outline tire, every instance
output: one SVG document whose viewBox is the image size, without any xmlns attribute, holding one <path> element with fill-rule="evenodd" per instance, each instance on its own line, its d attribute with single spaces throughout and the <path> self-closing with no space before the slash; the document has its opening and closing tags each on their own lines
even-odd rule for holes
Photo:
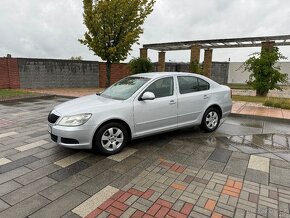
<svg viewBox="0 0 290 218">
<path fill-rule="evenodd" d="M 219 126 L 221 116 L 219 111 L 215 108 L 212 107 L 207 109 L 203 116 L 202 122 L 200 126 L 205 132 L 212 132 L 216 130 Z"/>
<path fill-rule="evenodd" d="M 94 146 L 95 150 L 105 155 L 112 155 L 117 153 L 121 151 L 126 145 L 128 141 L 128 133 L 126 129 L 122 124 L 113 122 L 103 125 L 96 133 L 94 139 Z"/>
</svg>

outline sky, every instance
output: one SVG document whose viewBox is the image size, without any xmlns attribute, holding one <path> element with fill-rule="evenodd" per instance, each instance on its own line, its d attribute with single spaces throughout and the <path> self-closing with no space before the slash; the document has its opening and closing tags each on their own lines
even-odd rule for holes
<svg viewBox="0 0 290 218">
<path fill-rule="evenodd" d="M 126 61 L 139 56 L 139 49 L 143 44 L 195 40 L 229 38 L 262 36 L 281 35 L 290 35 L 290 0 L 187 0 L 157 0 L 153 11 L 146 20 L 143 26 L 144 32 L 140 37 L 139 44 L 134 45 Z M 0 0 L 0 57 L 10 54 L 14 57 L 68 59 L 73 56 L 80 56 L 85 60 L 102 60 L 91 52 L 86 46 L 79 43 L 78 39 L 82 38 L 86 28 L 83 23 L 83 5 L 81 0 Z M 239 48 L 235 49 L 214 49 L 213 54 L 213 61 L 231 61 L 235 62 L 245 61 L 251 54 L 260 50 L 260 48 Z M 190 50 L 186 51 L 174 51 L 166 53 L 166 61 L 188 62 L 190 58 Z M 290 46 L 279 47 L 283 55 L 290 58 Z M 149 58 L 153 61 L 157 61 L 158 51 L 149 50 Z M 203 51 L 201 51 L 201 62 L 203 59 Z"/>
</svg>

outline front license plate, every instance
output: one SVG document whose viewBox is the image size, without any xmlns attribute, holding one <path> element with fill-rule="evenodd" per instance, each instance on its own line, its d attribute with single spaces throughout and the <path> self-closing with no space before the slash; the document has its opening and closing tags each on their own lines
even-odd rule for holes
<svg viewBox="0 0 290 218">
<path fill-rule="evenodd" d="M 48 125 L 48 132 L 51 133 L 52 133 L 52 130 L 50 125 Z"/>
</svg>

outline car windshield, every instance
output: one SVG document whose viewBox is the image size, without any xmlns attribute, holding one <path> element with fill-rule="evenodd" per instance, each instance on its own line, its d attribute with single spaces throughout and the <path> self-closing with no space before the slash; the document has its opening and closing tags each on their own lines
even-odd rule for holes
<svg viewBox="0 0 290 218">
<path fill-rule="evenodd" d="M 101 95 L 102 97 L 114 99 L 119 100 L 125 100 L 132 96 L 137 90 L 147 82 L 151 79 L 143 77 L 127 77 L 114 84 L 105 90 Z"/>
</svg>

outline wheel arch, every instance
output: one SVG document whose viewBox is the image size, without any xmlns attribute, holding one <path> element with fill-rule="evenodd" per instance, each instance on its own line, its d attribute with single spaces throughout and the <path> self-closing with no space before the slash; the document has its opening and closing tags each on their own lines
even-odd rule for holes
<svg viewBox="0 0 290 218">
<path fill-rule="evenodd" d="M 218 110 L 220 116 L 220 120 L 222 117 L 222 113 L 223 115 L 222 108 L 217 104 L 213 104 L 209 106 L 208 106 L 204 113 L 210 108 L 214 108 Z"/>
<path fill-rule="evenodd" d="M 98 132 L 101 127 L 109 123 L 113 123 L 113 122 L 121 124 L 125 127 L 128 133 L 128 140 L 131 140 L 132 138 L 132 132 L 130 127 L 127 122 L 123 120 L 118 118 L 113 118 L 115 119 L 110 119 L 105 121 L 98 126 L 95 131 L 92 139 L 92 146 L 95 146 L 95 139 L 94 141 L 97 132 Z"/>
</svg>

